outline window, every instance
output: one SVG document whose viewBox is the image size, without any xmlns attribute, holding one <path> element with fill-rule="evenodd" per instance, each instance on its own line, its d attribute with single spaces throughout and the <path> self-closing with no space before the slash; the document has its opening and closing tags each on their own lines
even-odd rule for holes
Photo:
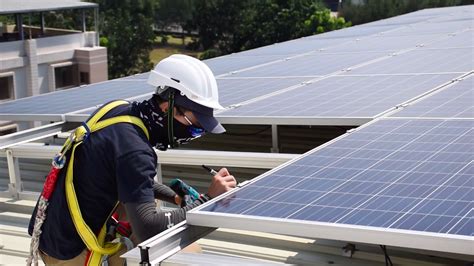
<svg viewBox="0 0 474 266">
<path fill-rule="evenodd" d="M 77 86 L 79 85 L 79 77 L 78 69 L 77 65 L 66 65 L 68 66 L 55 67 L 54 69 L 55 81 L 56 89 L 65 89 Z"/>
<path fill-rule="evenodd" d="M 80 72 L 80 83 L 81 85 L 86 84 L 90 84 L 89 75 L 89 73 L 87 72 Z"/>
<path fill-rule="evenodd" d="M 13 76 L 14 75 L 5 76 L 1 76 L 1 73 L 0 75 L 0 102 L 14 99 Z"/>
</svg>

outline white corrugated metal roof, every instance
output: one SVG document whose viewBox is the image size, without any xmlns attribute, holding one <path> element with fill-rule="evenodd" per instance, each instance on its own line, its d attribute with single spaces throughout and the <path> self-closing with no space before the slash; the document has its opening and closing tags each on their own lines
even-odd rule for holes
<svg viewBox="0 0 474 266">
<path fill-rule="evenodd" d="M 86 2 L 82 2 L 75 0 L 64 0 L 60 1 L 54 0 L 0 0 L 0 14 L 28 13 L 32 12 L 49 11 L 69 9 L 74 9 L 89 8 L 98 7 L 98 4 Z"/>
</svg>

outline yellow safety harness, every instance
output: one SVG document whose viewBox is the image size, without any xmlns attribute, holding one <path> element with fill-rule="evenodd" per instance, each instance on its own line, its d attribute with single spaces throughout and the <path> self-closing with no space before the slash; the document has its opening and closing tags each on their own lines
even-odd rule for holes
<svg viewBox="0 0 474 266">
<path fill-rule="evenodd" d="M 84 220 L 80 208 L 75 191 L 73 181 L 74 154 L 77 147 L 92 133 L 114 124 L 121 123 L 131 123 L 141 128 L 149 140 L 149 133 L 142 120 L 136 117 L 127 115 L 114 117 L 99 121 L 104 115 L 114 108 L 129 103 L 125 101 L 114 101 L 104 106 L 100 109 L 84 124 L 76 129 L 66 141 L 63 147 L 63 152 L 67 151 L 72 145 L 72 150 L 69 164 L 67 168 L 65 184 L 67 203 L 73 222 L 77 231 L 84 243 L 91 253 L 85 265 L 100 265 L 101 261 L 103 255 L 110 255 L 118 252 L 121 248 L 121 243 L 105 243 L 106 229 L 106 220 L 97 237 Z M 117 200 L 116 207 L 119 202 Z"/>
</svg>

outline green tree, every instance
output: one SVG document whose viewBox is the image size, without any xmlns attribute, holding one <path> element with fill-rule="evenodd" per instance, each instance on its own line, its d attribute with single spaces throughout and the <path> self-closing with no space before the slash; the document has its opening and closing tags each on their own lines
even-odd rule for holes
<svg viewBox="0 0 474 266">
<path fill-rule="evenodd" d="M 192 14 L 194 7 L 194 0 L 159 0 L 159 7 L 155 13 L 155 25 L 158 31 L 161 31 L 162 35 L 162 42 L 164 43 L 166 39 L 166 35 L 167 28 L 175 26 L 180 26 L 182 31 L 181 34 L 183 46 L 185 42 L 185 34 L 184 30 L 186 27 L 186 23 L 192 18 Z"/>
<path fill-rule="evenodd" d="M 355 25 L 370 22 L 407 13 L 427 8 L 443 7 L 470 4 L 474 4 L 474 0 L 366 0 L 359 4 L 353 4 L 350 0 L 344 2 L 340 13 L 346 20 L 350 21 Z"/>
<path fill-rule="evenodd" d="M 156 0 L 141 0 L 137 1 L 129 0 L 94 0 L 99 4 L 100 10 L 100 25 L 101 43 L 107 47 L 108 51 L 108 57 L 109 77 L 114 78 L 126 76 L 147 71 L 153 68 L 149 58 L 149 54 L 153 46 L 155 35 L 153 31 L 154 14 L 157 4 Z"/>
<path fill-rule="evenodd" d="M 203 57 L 237 52 L 318 33 L 329 31 L 347 26 L 344 20 L 331 17 L 330 11 L 323 6 L 318 0 L 250 0 L 232 1 L 212 0 L 210 1 L 200 1 L 195 10 L 192 22 L 199 33 L 199 42 L 205 50 L 212 48 L 212 52 L 203 52 Z"/>
<path fill-rule="evenodd" d="M 244 10 L 248 1 L 242 0 L 204 0 L 195 2 L 195 6 L 192 18 L 187 25 L 188 31 L 195 30 L 199 33 L 198 41 L 201 47 L 205 50 L 218 47 L 224 50 L 232 40 L 232 36 L 236 27 L 236 24 L 239 23 L 242 10 Z"/>
</svg>

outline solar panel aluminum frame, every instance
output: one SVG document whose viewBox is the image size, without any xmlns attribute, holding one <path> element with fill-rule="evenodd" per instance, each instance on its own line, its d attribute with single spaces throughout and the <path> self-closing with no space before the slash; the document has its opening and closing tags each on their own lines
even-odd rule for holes
<svg viewBox="0 0 474 266">
<path fill-rule="evenodd" d="M 336 224 L 320 222 L 311 222 L 299 220 L 288 220 L 276 218 L 269 218 L 253 216 L 245 216 L 230 214 L 203 212 L 197 209 L 187 213 L 187 220 L 189 224 L 201 226 L 216 227 L 273 233 L 319 239 L 326 239 L 374 244 L 435 251 L 469 255 L 474 254 L 474 238 L 466 236 L 452 235 L 405 230 L 341 224 Z"/>
<path fill-rule="evenodd" d="M 17 132 L 3 136 L 0 136 L 0 150 L 8 148 L 16 145 L 41 139 L 48 137 L 53 136 L 61 132 L 66 123 L 59 121 L 54 123 L 53 123 L 34 128 L 29 129 Z"/>
<path fill-rule="evenodd" d="M 223 124 L 233 124 L 256 125 L 298 125 L 309 126 L 313 125 L 324 126 L 359 126 L 367 123 L 373 120 L 373 117 L 327 117 L 295 116 L 281 117 L 283 116 L 248 116 L 244 117 L 234 116 L 221 116 L 217 115 L 218 121 Z"/>
<path fill-rule="evenodd" d="M 40 121 L 57 122 L 64 121 L 65 115 L 55 114 L 0 114 L 2 120 L 21 121 Z"/>
<path fill-rule="evenodd" d="M 201 210 L 225 197 L 238 191 L 240 188 L 264 178 L 310 154 L 318 151 L 345 137 L 352 132 L 362 129 L 385 118 L 375 119 L 332 140 L 289 161 L 265 173 L 235 189 L 219 196 L 193 209 L 187 213 L 187 223 L 191 225 L 242 230 L 246 230 L 281 234 L 319 239 L 325 239 L 383 245 L 414 249 L 435 251 L 474 256 L 474 237 L 427 232 L 416 231 L 401 229 L 385 228 L 356 225 L 340 224 L 321 222 L 264 217 L 248 215 L 241 215 L 222 213 L 214 213 Z"/>
</svg>

